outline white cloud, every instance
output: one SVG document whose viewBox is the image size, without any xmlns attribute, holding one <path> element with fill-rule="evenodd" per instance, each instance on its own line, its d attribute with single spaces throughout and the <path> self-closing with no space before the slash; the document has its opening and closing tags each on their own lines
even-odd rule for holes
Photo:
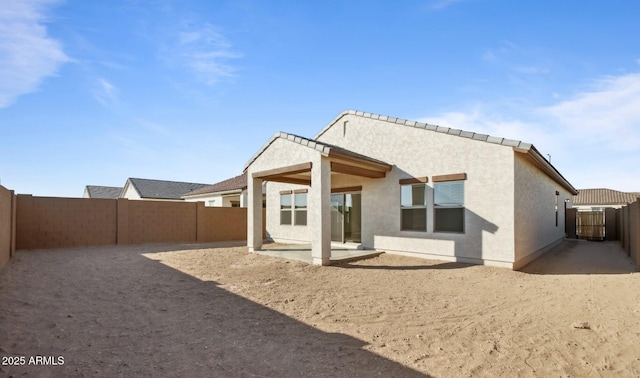
<svg viewBox="0 0 640 378">
<path fill-rule="evenodd" d="M 60 65 L 70 60 L 65 54 L 59 42 L 49 37 L 44 25 L 46 8 L 53 5 L 58 1 L 50 0 L 24 0 L 20 1 L 4 1 L 0 9 L 0 108 L 10 106 L 18 96 L 36 91 L 41 82 L 47 77 L 55 75 Z"/>
<path fill-rule="evenodd" d="M 640 177 L 636 173 L 640 164 L 640 73 L 606 77 L 596 81 L 590 89 L 577 94 L 572 98 L 550 106 L 531 109 L 520 109 L 519 113 L 501 114 L 493 104 L 477 104 L 473 107 L 422 118 L 424 122 L 533 143 L 543 155 L 551 154 L 552 163 L 578 188 L 605 187 L 625 191 L 640 191 Z"/>
<path fill-rule="evenodd" d="M 231 43 L 227 40 L 223 34 L 215 30 L 212 25 L 205 23 L 206 24 L 196 26 L 186 23 L 178 33 L 174 44 L 163 49 L 163 53 L 166 59 L 174 65 L 178 65 L 186 67 L 197 75 L 197 77 L 209 85 L 215 84 L 222 79 L 231 77 L 235 75 L 235 70 L 228 60 L 239 58 L 241 55 L 233 50 Z"/>
<path fill-rule="evenodd" d="M 429 6 L 431 7 L 429 8 L 436 10 L 440 10 L 448 7 L 456 3 L 463 1 L 464 0 L 437 0 Z"/>
<path fill-rule="evenodd" d="M 598 80 L 595 84 L 593 89 L 579 94 L 572 99 L 538 110 L 541 114 L 548 117 L 558 126 L 566 130 L 574 139 L 590 144 L 605 145 L 609 148 L 619 150 L 633 150 L 640 151 L 640 73 L 636 73 L 613 77 L 608 77 Z"/>
<path fill-rule="evenodd" d="M 419 121 L 434 125 L 454 128 L 472 132 L 521 141 L 538 145 L 545 145 L 551 143 L 552 139 L 547 131 L 534 123 L 525 121 L 516 117 L 509 118 L 494 111 L 490 111 L 487 106 L 476 104 L 470 109 L 451 112 L 446 112 L 435 116 L 422 118 Z"/>
<path fill-rule="evenodd" d="M 488 62 L 492 63 L 497 61 L 497 57 L 495 53 L 494 52 L 490 50 L 486 50 L 483 54 L 482 56 L 482 60 Z"/>
<path fill-rule="evenodd" d="M 98 79 L 93 91 L 93 95 L 96 100 L 105 107 L 110 108 L 117 104 L 118 98 L 118 91 L 116 87 L 107 80 L 103 78 Z"/>
</svg>

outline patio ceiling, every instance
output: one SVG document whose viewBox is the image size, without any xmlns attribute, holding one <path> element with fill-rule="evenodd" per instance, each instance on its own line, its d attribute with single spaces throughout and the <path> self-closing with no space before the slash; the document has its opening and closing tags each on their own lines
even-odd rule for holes
<svg viewBox="0 0 640 378">
<path fill-rule="evenodd" d="M 343 174 L 368 178 L 384 178 L 388 172 L 392 169 L 392 166 L 386 163 L 344 150 L 338 151 L 334 148 L 327 153 L 322 154 L 330 160 L 331 172 L 338 174 Z M 306 162 L 304 163 L 257 172 L 252 173 L 253 178 L 262 180 L 305 185 L 311 185 L 311 176 L 312 162 Z"/>
</svg>

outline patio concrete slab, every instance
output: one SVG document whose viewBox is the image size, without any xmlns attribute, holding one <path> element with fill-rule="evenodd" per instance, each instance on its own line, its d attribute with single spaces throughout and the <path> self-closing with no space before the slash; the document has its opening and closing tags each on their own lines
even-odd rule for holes
<svg viewBox="0 0 640 378">
<path fill-rule="evenodd" d="M 294 260 L 312 264 L 311 244 L 288 244 L 274 243 L 272 244 L 264 244 L 262 250 L 256 251 L 257 254 Z M 362 250 L 351 246 L 340 244 L 332 244 L 330 263 L 334 263 L 355 261 L 365 259 L 376 257 L 385 252 L 370 250 Z"/>
</svg>

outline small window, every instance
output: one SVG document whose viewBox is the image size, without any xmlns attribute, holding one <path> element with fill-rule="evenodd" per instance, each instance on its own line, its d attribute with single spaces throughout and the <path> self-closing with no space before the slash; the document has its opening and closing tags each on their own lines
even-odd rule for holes
<svg viewBox="0 0 640 378">
<path fill-rule="evenodd" d="M 556 191 L 555 194 L 555 225 L 557 228 L 559 224 L 558 215 L 558 211 L 559 195 L 559 191 Z"/>
<path fill-rule="evenodd" d="M 426 231 L 426 184 L 419 184 L 415 185 L 401 185 L 401 230 L 414 231 Z"/>
<path fill-rule="evenodd" d="M 280 224 L 285 225 L 292 225 L 292 194 L 280 194 Z"/>
<path fill-rule="evenodd" d="M 434 183 L 434 232 L 453 232 L 464 233 L 464 228 L 465 213 L 464 204 L 464 181 L 450 181 L 446 182 L 440 182 Z"/>
<path fill-rule="evenodd" d="M 295 215 L 294 220 L 294 225 L 307 225 L 307 193 L 295 193 L 294 196 Z"/>
</svg>

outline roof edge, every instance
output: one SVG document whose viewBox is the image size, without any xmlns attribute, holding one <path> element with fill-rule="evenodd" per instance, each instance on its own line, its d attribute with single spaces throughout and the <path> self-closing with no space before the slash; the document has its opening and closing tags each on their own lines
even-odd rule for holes
<svg viewBox="0 0 640 378">
<path fill-rule="evenodd" d="M 321 130 L 313 139 L 317 139 L 323 135 L 326 131 L 334 125 L 342 118 L 348 115 L 352 115 L 365 118 L 387 122 L 409 127 L 417 128 L 451 135 L 485 142 L 495 144 L 526 149 L 529 149 L 532 145 L 531 143 L 499 137 L 458 129 L 429 124 L 422 122 L 414 121 L 372 113 L 354 110 L 346 110 L 341 113 Z"/>
<path fill-rule="evenodd" d="M 514 148 L 514 151 L 522 153 L 525 153 L 531 157 L 539 168 L 551 178 L 559 184 L 566 189 L 573 195 L 577 195 L 578 191 L 548 160 L 544 158 L 542 154 L 531 144 L 530 147 L 526 149 L 520 148 Z"/>
<path fill-rule="evenodd" d="M 470 139 L 512 148 L 514 151 L 527 153 L 547 175 L 573 194 L 577 194 L 577 190 L 573 186 L 532 144 L 521 141 L 498 137 L 457 129 L 435 125 L 372 113 L 348 109 L 342 112 L 330 122 L 315 136 L 311 139 L 304 138 L 283 132 L 276 132 L 245 165 L 243 172 L 245 172 L 252 163 L 277 139 L 281 137 L 297 142 L 306 141 L 308 146 L 317 149 L 320 152 L 327 152 L 317 146 L 323 142 L 316 142 L 326 131 L 337 123 L 344 117 L 349 115 L 387 122 L 404 126 L 422 129 Z M 300 137 L 300 141 L 295 139 Z"/>
<path fill-rule="evenodd" d="M 262 146 L 245 164 L 243 169 L 243 173 L 246 173 L 247 170 L 250 165 L 269 147 L 276 139 L 280 138 L 281 134 L 287 134 L 283 132 L 276 132 L 266 143 L 262 145 Z"/>
<path fill-rule="evenodd" d="M 221 195 L 238 193 L 242 194 L 240 193 L 248 188 L 244 187 L 243 188 L 233 189 L 221 191 L 205 193 L 195 194 L 190 194 L 188 193 L 181 196 L 181 198 L 185 199 L 189 198 L 190 199 L 194 199 L 200 197 L 209 197 L 219 195 Z"/>
<path fill-rule="evenodd" d="M 373 158 L 359 154 L 331 144 L 330 143 L 322 142 L 293 134 L 286 133 L 281 131 L 277 133 L 266 143 L 260 149 L 246 164 L 243 171 L 245 173 L 248 168 L 272 143 L 276 140 L 280 138 L 300 145 L 309 148 L 326 157 L 345 155 L 345 153 L 359 159 L 363 159 L 374 164 L 378 164 L 391 167 L 391 165 Z"/>
</svg>

